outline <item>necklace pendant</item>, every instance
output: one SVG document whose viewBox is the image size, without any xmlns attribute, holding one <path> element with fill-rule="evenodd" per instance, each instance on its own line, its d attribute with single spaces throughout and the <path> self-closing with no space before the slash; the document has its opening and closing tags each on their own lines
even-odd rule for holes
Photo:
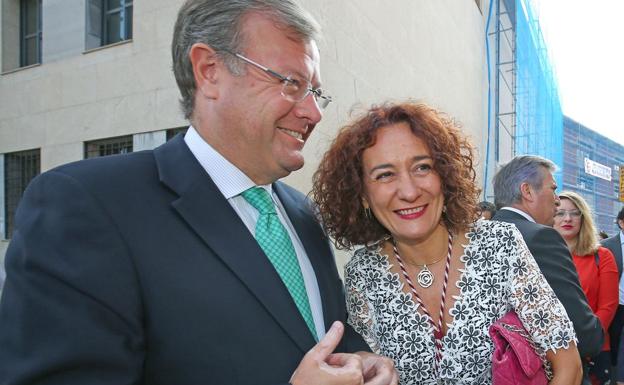
<svg viewBox="0 0 624 385">
<path fill-rule="evenodd" d="M 429 288 L 432 284 L 434 280 L 434 276 L 432 272 L 428 269 L 426 265 L 424 265 L 422 269 L 418 274 L 417 277 L 417 281 L 420 286 L 424 288 Z"/>
</svg>

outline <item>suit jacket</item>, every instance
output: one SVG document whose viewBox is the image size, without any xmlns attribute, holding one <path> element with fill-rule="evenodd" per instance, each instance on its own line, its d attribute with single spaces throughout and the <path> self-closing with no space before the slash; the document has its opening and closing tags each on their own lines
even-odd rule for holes
<svg viewBox="0 0 624 385">
<path fill-rule="evenodd" d="M 57 168 L 39 176 L 28 186 L 16 215 L 16 228 L 6 256 L 8 275 L 0 307 L 0 385 L 34 384 L 130 384 L 169 385 L 286 383 L 305 353 L 316 343 L 279 276 L 239 217 L 188 149 L 181 135 L 154 150 L 82 161 Z M 279 181 L 273 186 L 302 242 L 317 276 L 326 326 L 346 318 L 343 290 L 329 243 L 303 195 Z M 339 351 L 369 350 L 363 339 L 347 326 Z"/>
<path fill-rule="evenodd" d="M 603 339 L 603 331 L 599 320 L 593 313 L 581 288 L 576 270 L 570 253 L 563 239 L 555 229 L 532 222 L 517 213 L 509 210 L 498 210 L 492 219 L 512 223 L 519 229 L 529 249 L 546 279 L 563 305 L 574 326 L 578 341 L 578 349 L 582 357 L 597 355 L 601 350 Z"/>
<path fill-rule="evenodd" d="M 619 276 L 621 277 L 623 269 L 623 260 L 621 244 L 621 231 L 619 231 L 615 236 L 602 240 L 601 243 L 604 247 L 608 248 L 613 254 L 615 258 L 618 268 Z"/>
</svg>

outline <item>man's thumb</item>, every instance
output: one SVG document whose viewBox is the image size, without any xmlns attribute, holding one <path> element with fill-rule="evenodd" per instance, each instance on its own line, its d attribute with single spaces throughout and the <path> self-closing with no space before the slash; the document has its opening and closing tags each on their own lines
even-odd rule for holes
<svg viewBox="0 0 624 385">
<path fill-rule="evenodd" d="M 325 335 L 308 353 L 308 355 L 312 355 L 316 360 L 324 361 L 328 355 L 329 355 L 333 352 L 340 341 L 344 333 L 344 325 L 339 321 L 335 321 Z"/>
</svg>

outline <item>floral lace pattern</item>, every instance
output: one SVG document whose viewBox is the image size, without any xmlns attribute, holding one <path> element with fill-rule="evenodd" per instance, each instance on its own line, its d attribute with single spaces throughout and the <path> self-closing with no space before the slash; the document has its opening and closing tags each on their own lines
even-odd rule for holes
<svg viewBox="0 0 624 385">
<path fill-rule="evenodd" d="M 400 384 L 491 384 L 491 359 L 493 347 L 488 331 L 489 326 L 511 309 L 514 309 L 537 346 L 545 351 L 569 347 L 571 341 L 577 342 L 573 326 L 561 304 L 544 278 L 518 230 L 511 224 L 493 221 L 478 221 L 467 235 L 469 241 L 461 257 L 464 267 L 459 270 L 460 278 L 455 284 L 459 289 L 459 296 L 454 297 L 455 303 L 447 310 L 453 320 L 442 340 L 442 357 L 437 369 L 434 361 L 435 345 L 432 326 L 410 294 L 405 293 L 399 275 L 392 272 L 390 263 L 380 250 L 358 249 L 345 268 L 346 297 L 350 323 L 365 339 L 375 352 L 392 358 L 400 375 Z"/>
</svg>

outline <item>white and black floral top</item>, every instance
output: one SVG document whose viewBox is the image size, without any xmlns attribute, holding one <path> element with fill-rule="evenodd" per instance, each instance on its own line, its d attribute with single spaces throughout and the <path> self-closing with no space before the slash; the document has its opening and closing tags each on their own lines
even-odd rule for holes
<svg viewBox="0 0 624 385">
<path fill-rule="evenodd" d="M 398 275 L 390 271 L 391 266 L 386 256 L 381 254 L 381 249 L 371 250 L 364 248 L 357 250 L 345 269 L 346 296 L 350 323 L 365 339 L 375 352 L 393 359 L 400 376 L 400 384 L 491 384 L 491 359 L 493 347 L 488 331 L 489 326 L 511 309 L 515 310 L 533 339 L 542 350 L 568 348 L 570 341 L 576 341 L 573 326 L 563 307 L 546 281 L 516 227 L 508 223 L 479 220 L 467 235 L 469 241 L 461 258 L 465 269 L 459 269 L 460 279 L 456 282 L 459 292 L 454 304 L 448 311 L 454 320 L 443 338 L 440 364 L 435 368 L 435 345 L 432 326 L 410 294 L 403 292 L 403 284 Z"/>
</svg>

